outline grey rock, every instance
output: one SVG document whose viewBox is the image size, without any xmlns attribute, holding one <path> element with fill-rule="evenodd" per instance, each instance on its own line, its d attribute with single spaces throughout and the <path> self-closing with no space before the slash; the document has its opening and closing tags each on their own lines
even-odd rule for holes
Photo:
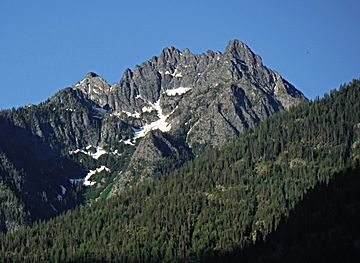
<svg viewBox="0 0 360 263">
<path fill-rule="evenodd" d="M 21 143 L 25 144 L 34 154 L 34 162 L 50 162 L 52 168 L 64 172 L 59 174 L 59 179 L 45 184 L 37 182 L 36 188 L 53 187 L 68 180 L 67 171 L 59 169 L 64 163 L 60 162 L 60 158 L 71 158 L 69 151 L 84 150 L 88 145 L 105 147 L 108 151 L 117 151 L 116 158 L 121 165 L 111 171 L 117 175 L 112 192 L 113 195 L 140 181 L 148 179 L 168 171 L 199 154 L 204 147 L 219 147 L 242 134 L 246 128 L 254 127 L 261 120 L 306 100 L 303 94 L 274 71 L 264 66 L 260 57 L 252 52 L 248 46 L 238 40 L 231 40 L 223 53 L 210 51 L 202 54 L 192 54 L 189 49 L 181 51 L 173 47 L 164 49 L 159 56 L 155 56 L 132 69 L 126 69 L 120 81 L 111 85 L 95 73 L 89 73 L 76 85 L 62 90 L 40 105 L 26 107 L 15 110 L 0 112 L 0 117 L 15 127 L 26 132 L 12 134 L 12 129 L 3 129 L 0 147 L 6 144 L 6 138 L 10 136 L 14 140 L 19 156 L 22 152 Z M 35 173 L 26 168 L 24 177 L 30 177 Z M 98 167 L 104 163 L 100 160 L 94 160 L 93 165 Z M 17 222 L 7 223 L 15 227 Z M 3 189 L 9 189 L 6 182 Z M 23 210 L 32 212 L 29 207 Z M 55 190 L 50 194 L 56 194 Z"/>
</svg>

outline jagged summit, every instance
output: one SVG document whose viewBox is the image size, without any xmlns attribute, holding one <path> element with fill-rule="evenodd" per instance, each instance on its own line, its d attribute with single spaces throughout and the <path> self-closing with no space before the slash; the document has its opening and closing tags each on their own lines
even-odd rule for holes
<svg viewBox="0 0 360 263">
<path fill-rule="evenodd" d="M 220 147 L 230 140 L 239 136 L 249 127 L 254 127 L 259 121 L 270 116 L 276 112 L 284 110 L 306 99 L 303 94 L 274 71 L 263 65 L 259 56 L 255 54 L 243 43 L 237 40 L 231 40 L 223 53 L 210 51 L 195 55 L 188 49 L 181 51 L 173 47 L 166 48 L 159 54 L 132 69 L 126 69 L 120 81 L 111 85 L 98 74 L 91 72 L 76 84 L 57 93 L 51 98 L 35 107 L 27 107 L 12 111 L 4 111 L 0 117 L 3 129 L 0 137 L 0 156 L 4 152 L 0 159 L 12 161 L 12 156 L 16 156 L 16 164 L 28 182 L 19 192 L 29 191 L 38 205 L 28 204 L 22 211 L 26 214 L 28 209 L 32 218 L 39 219 L 59 213 L 77 202 L 76 194 L 66 194 L 64 189 L 76 189 L 71 185 L 75 182 L 83 182 L 85 188 L 90 187 L 95 196 L 106 189 L 113 194 L 144 179 L 155 176 L 165 167 L 175 167 L 201 153 L 205 147 Z M 7 229 L 14 229 L 25 222 L 16 222 L 15 226 L 8 223 Z M 28 166 L 29 161 L 37 167 L 47 167 L 39 170 Z M 27 180 L 42 175 L 44 180 Z M 43 207 L 46 214 L 39 213 L 38 207 Z M 47 193 L 37 194 L 44 189 L 51 189 Z M 62 202 L 63 198 L 70 198 L 70 202 Z"/>
<path fill-rule="evenodd" d="M 192 54 L 188 48 L 182 52 L 174 47 L 164 48 L 159 56 L 155 56 L 132 69 L 126 69 L 120 81 L 111 86 L 103 79 L 94 73 L 90 73 L 74 87 L 80 90 L 91 100 L 101 107 L 106 106 L 110 112 L 118 116 L 124 115 L 133 119 L 132 124 L 135 129 L 140 129 L 151 126 L 153 122 L 161 120 L 162 116 L 166 116 L 167 121 L 171 120 L 166 131 L 171 132 L 182 128 L 181 124 L 187 122 L 204 128 L 208 133 L 199 135 L 191 126 L 186 135 L 186 140 L 189 145 L 206 143 L 212 145 L 222 145 L 229 137 L 238 136 L 244 128 L 251 127 L 261 119 L 268 116 L 277 111 L 288 108 L 305 99 L 304 95 L 284 79 L 277 73 L 264 66 L 260 57 L 256 54 L 244 43 L 238 40 L 230 40 L 224 53 L 211 51 L 201 54 Z M 219 133 L 211 127 L 218 125 L 223 130 Z M 188 122 L 189 116 L 192 116 L 192 121 Z M 194 122 L 199 116 L 203 117 Z M 178 115 L 175 120 L 173 115 Z"/>
<path fill-rule="evenodd" d="M 182 51 L 174 47 L 164 48 L 160 54 L 136 66 L 133 70 L 126 69 L 120 81 L 110 86 L 100 76 L 88 77 L 79 84 L 80 90 L 84 92 L 89 99 L 100 106 L 108 108 L 108 113 L 125 121 L 132 127 L 133 133 L 122 140 L 128 144 L 136 146 L 139 141 L 146 140 L 150 138 L 147 134 L 155 131 L 165 133 L 181 141 L 184 147 L 188 147 L 194 153 L 198 152 L 204 145 L 221 146 L 230 139 L 238 136 L 246 129 L 255 125 L 262 119 L 267 117 L 278 111 L 284 110 L 306 99 L 303 94 L 285 80 L 276 72 L 264 66 L 260 56 L 252 52 L 246 44 L 238 40 L 231 40 L 225 49 L 224 53 L 211 51 L 200 54 L 192 54 L 188 48 Z M 162 150 L 158 149 L 154 142 L 148 141 L 145 147 L 138 148 L 129 164 L 130 169 L 139 171 L 137 164 L 140 159 L 144 161 L 154 158 L 160 160 L 164 158 Z M 169 151 L 178 151 L 177 146 L 172 145 Z M 126 174 L 125 178 L 133 178 L 133 175 Z M 147 168 L 146 177 L 151 174 Z"/>
<path fill-rule="evenodd" d="M 110 91 L 110 86 L 107 81 L 94 72 L 90 72 L 86 74 L 86 76 L 79 83 L 73 86 L 75 90 L 76 89 L 81 90 L 89 99 L 97 103 L 102 106 L 107 104 L 107 98 Z"/>
<path fill-rule="evenodd" d="M 99 77 L 100 76 L 96 73 L 94 72 L 90 72 L 86 74 L 86 77 L 89 78 Z"/>
<path fill-rule="evenodd" d="M 173 47 L 167 47 L 163 49 L 159 57 L 159 58 L 164 59 L 171 59 L 175 57 L 177 57 L 181 55 L 181 51 L 178 49 L 172 46 Z M 172 62 L 171 60 L 170 62 Z"/>
<path fill-rule="evenodd" d="M 260 88 L 269 92 L 274 99 L 279 101 L 282 108 L 287 108 L 298 98 L 305 98 L 300 92 L 294 91 L 289 83 L 276 83 L 285 81 L 275 72 L 270 70 L 263 65 L 261 57 L 253 53 L 247 45 L 238 40 L 230 40 L 224 53 L 211 51 L 201 54 L 192 54 L 188 48 L 182 52 L 178 49 L 174 47 L 164 48 L 159 56 L 154 57 L 137 66 L 133 70 L 126 69 L 120 81 L 110 87 L 102 78 L 95 74 L 91 74 L 91 78 L 87 76 L 85 80 L 94 78 L 99 80 L 96 86 L 107 87 L 107 88 L 89 90 L 88 86 L 79 88 L 95 101 L 102 105 L 109 104 L 110 108 L 115 112 L 127 111 L 128 112 L 138 111 L 145 106 L 150 107 L 149 103 L 154 103 L 160 99 L 163 93 L 177 88 L 206 89 L 217 85 L 241 83 L 246 86 L 259 82 Z M 96 82 L 86 81 L 86 86 L 90 83 Z M 254 86 L 254 91 L 259 88 Z"/>
<path fill-rule="evenodd" d="M 263 65 L 261 57 L 253 53 L 251 49 L 244 43 L 238 40 L 230 40 L 228 44 L 225 51 L 224 55 L 227 56 L 237 59 L 240 63 L 242 62 L 252 66 L 257 66 L 259 67 Z"/>
<path fill-rule="evenodd" d="M 156 163 L 167 160 L 167 156 L 178 155 L 190 156 L 200 153 L 205 146 L 220 146 L 243 133 L 246 128 L 253 127 L 261 120 L 279 111 L 284 110 L 306 99 L 304 95 L 277 73 L 263 65 L 261 58 L 257 55 L 245 44 L 238 40 L 231 40 L 225 49 L 225 53 L 210 51 L 200 54 L 192 54 L 188 48 L 182 51 L 173 47 L 163 49 L 160 54 L 131 69 L 126 69 L 120 81 L 111 85 L 96 73 L 90 72 L 78 83 L 71 88 L 77 93 L 59 93 L 59 100 L 67 112 L 71 112 L 71 127 L 77 127 L 76 132 L 71 129 L 58 136 L 71 151 L 80 150 L 85 152 L 84 146 L 89 145 L 112 147 L 114 143 L 137 148 L 133 155 L 128 157 L 128 167 L 114 187 L 114 192 L 137 179 L 150 176 L 155 172 Z M 88 110 L 77 112 L 80 103 Z M 155 163 L 145 169 L 142 163 Z M 88 112 L 88 116 L 80 115 L 80 112 Z M 38 134 L 45 133 L 37 129 Z M 57 128 L 54 123 L 54 134 Z M 76 103 L 76 107 L 71 104 Z"/>
</svg>

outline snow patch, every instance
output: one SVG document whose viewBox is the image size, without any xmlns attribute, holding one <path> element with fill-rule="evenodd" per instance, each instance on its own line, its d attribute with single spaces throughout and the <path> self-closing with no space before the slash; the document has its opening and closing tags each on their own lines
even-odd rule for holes
<svg viewBox="0 0 360 263">
<path fill-rule="evenodd" d="M 143 114 L 144 113 L 147 112 L 151 112 L 155 109 L 152 107 L 148 107 L 144 106 L 142 109 Z"/>
<path fill-rule="evenodd" d="M 130 140 L 132 139 L 122 140 L 121 138 L 120 142 L 122 142 L 127 145 L 135 146 L 135 144 Z"/>
<path fill-rule="evenodd" d="M 121 111 L 124 113 L 129 117 L 138 118 L 140 118 L 140 113 L 139 113 L 135 111 L 135 113 L 131 113 L 126 111 Z"/>
<path fill-rule="evenodd" d="M 180 71 L 179 73 L 177 69 L 175 69 L 174 73 L 171 75 L 178 78 L 181 78 L 182 77 L 182 73 Z"/>
<path fill-rule="evenodd" d="M 92 158 L 97 159 L 101 156 L 105 154 L 108 154 L 120 156 L 122 155 L 117 149 L 111 152 L 108 152 L 102 148 L 98 146 L 99 147 L 96 147 L 96 152 L 94 153 L 90 151 L 93 147 L 94 149 L 95 147 L 91 145 L 89 145 L 85 148 L 86 150 L 77 149 L 73 151 L 69 151 L 69 153 L 70 155 L 75 154 L 82 153 L 92 157 Z M 70 179 L 71 183 L 74 184 L 77 179 Z"/>
<path fill-rule="evenodd" d="M 195 125 L 189 128 L 191 129 L 188 130 L 186 138 L 188 137 Z"/>
<path fill-rule="evenodd" d="M 86 147 L 86 149 L 87 151 L 79 149 L 77 149 L 73 151 L 69 151 L 70 156 L 71 155 L 81 153 L 85 154 L 92 157 L 94 159 L 99 159 L 101 155 L 107 154 L 107 151 L 102 148 L 103 147 L 97 146 L 96 148 L 96 152 L 94 153 L 89 151 L 93 146 L 90 145 Z"/>
<path fill-rule="evenodd" d="M 105 171 L 109 173 L 110 171 L 110 169 L 105 166 L 100 166 L 102 167 L 97 168 L 94 170 L 90 170 L 89 172 L 83 180 L 84 180 L 83 185 L 87 186 L 91 186 L 95 184 L 97 183 L 93 181 L 90 181 L 90 177 L 94 175 L 103 171 Z"/>
<path fill-rule="evenodd" d="M 174 109 L 170 114 L 164 115 L 160 104 L 160 97 L 159 100 L 155 103 L 154 103 L 147 101 L 150 106 L 141 108 L 143 112 L 150 112 L 154 110 L 158 111 L 157 112 L 158 120 L 151 123 L 145 125 L 139 128 L 132 127 L 132 128 L 134 132 L 134 138 L 125 140 L 121 140 L 119 141 L 125 144 L 133 146 L 135 145 L 137 139 L 138 139 L 145 136 L 146 134 L 152 130 L 159 130 L 163 132 L 169 132 L 171 129 L 171 124 L 166 121 L 167 119 L 177 108 Z M 179 90 L 180 94 L 181 94 L 185 91 Z M 186 88 L 184 89 L 189 89 L 190 88 Z M 189 91 L 187 90 L 184 92 Z"/>
<path fill-rule="evenodd" d="M 182 73 L 178 73 L 174 75 L 174 77 L 181 78 L 182 77 Z"/>
<path fill-rule="evenodd" d="M 71 155 L 74 154 L 78 154 L 79 152 L 86 153 L 85 151 L 78 149 L 77 149 L 73 151 L 69 151 L 70 156 Z"/>
<path fill-rule="evenodd" d="M 170 89 L 169 89 L 165 91 L 166 95 L 171 96 L 175 96 L 184 94 L 192 89 L 188 87 L 178 87 L 180 88 Z"/>
<path fill-rule="evenodd" d="M 152 107 L 157 111 L 158 115 L 158 120 L 151 123 L 145 125 L 139 129 L 133 129 L 134 131 L 134 140 L 145 136 L 149 131 L 158 129 L 164 132 L 168 132 L 171 128 L 171 124 L 165 121 L 167 120 L 167 119 L 173 112 L 167 115 L 164 115 L 160 104 L 160 99 L 154 104 L 149 102 Z"/>
<path fill-rule="evenodd" d="M 177 69 L 176 68 L 172 74 L 171 72 L 167 70 L 166 72 L 165 70 L 165 75 L 170 75 L 174 77 L 180 78 L 182 77 L 182 73 L 180 71 L 179 73 Z M 160 71 L 159 71 L 160 74 L 164 73 Z"/>
<path fill-rule="evenodd" d="M 119 153 L 119 151 L 117 149 L 112 152 L 110 153 L 114 155 L 120 156 L 123 154 Z"/>
<path fill-rule="evenodd" d="M 195 127 L 195 126 L 199 124 L 200 120 L 199 120 L 195 122 L 194 125 L 191 126 L 187 133 L 186 138 L 187 143 L 188 141 L 188 137 L 189 135 Z M 191 149 L 191 145 L 189 145 L 190 147 Z"/>
<path fill-rule="evenodd" d="M 123 115 L 121 113 L 115 112 L 116 113 L 111 113 L 110 116 L 120 117 Z"/>
<path fill-rule="evenodd" d="M 86 81 L 86 78 L 84 78 L 84 79 L 77 83 L 75 86 L 76 87 L 82 86 Z"/>
<path fill-rule="evenodd" d="M 91 157 L 97 160 L 98 158 L 99 160 L 99 157 L 107 153 L 107 151 L 105 151 L 105 150 L 98 146 L 97 148 L 96 146 L 96 152 L 90 155 Z"/>
</svg>

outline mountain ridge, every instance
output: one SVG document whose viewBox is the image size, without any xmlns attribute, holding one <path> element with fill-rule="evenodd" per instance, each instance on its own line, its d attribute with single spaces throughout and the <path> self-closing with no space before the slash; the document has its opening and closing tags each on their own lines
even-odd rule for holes
<svg viewBox="0 0 360 263">
<path fill-rule="evenodd" d="M 197 54 L 192 54 L 188 48 L 181 52 L 178 48 L 172 47 L 163 49 L 159 56 L 155 56 L 141 64 L 135 66 L 134 70 L 127 68 L 124 72 L 122 77 L 118 83 L 110 84 L 96 73 L 90 72 L 80 81 L 74 86 L 83 91 L 87 89 L 82 84 L 95 79 L 93 87 L 100 83 L 100 86 L 106 86 L 113 90 L 119 89 L 124 86 L 130 88 L 134 88 L 132 84 L 138 87 L 136 78 L 142 76 L 146 71 L 150 71 L 150 73 L 159 75 L 165 80 L 164 76 L 168 75 L 172 80 L 178 78 L 183 78 L 182 72 L 178 72 L 177 65 L 187 67 L 189 65 L 182 65 L 183 62 L 190 62 L 193 58 L 197 62 L 202 59 L 195 68 L 199 67 L 203 71 L 209 60 L 225 61 L 239 64 L 241 69 L 247 70 L 256 77 L 256 75 L 264 74 L 264 72 L 258 72 L 257 68 L 274 73 L 267 78 L 273 78 L 275 82 L 279 80 L 284 82 L 284 79 L 276 72 L 264 67 L 260 56 L 253 53 L 247 45 L 238 40 L 230 40 L 224 53 L 216 52 L 210 50 L 205 53 Z M 299 97 L 304 96 L 286 81 L 285 89 L 294 97 Z M 266 88 L 276 94 L 280 92 L 281 87 L 275 86 Z M 133 97 L 140 96 L 142 89 L 131 89 Z M 160 86 L 160 90 L 168 88 L 167 82 L 165 86 Z M 150 98 L 150 103 L 155 103 L 156 99 Z M 99 105 L 105 106 L 104 101 L 99 101 Z M 116 108 L 111 101 L 112 108 Z M 199 76 L 205 72 L 197 73 Z M 237 68 L 237 74 L 241 71 Z M 231 76 L 239 78 L 242 76 Z M 197 78 L 192 76 L 193 80 Z M 152 86 L 149 90 L 153 90 Z M 154 72 L 155 68 L 158 71 Z M 95 94 L 91 93 L 90 96 Z M 93 93 L 99 93 L 95 91 Z"/>
<path fill-rule="evenodd" d="M 78 193 L 85 192 L 89 199 L 99 198 L 104 193 L 116 195 L 128 187 L 168 172 L 201 153 L 206 147 L 220 147 L 230 140 L 238 137 L 247 129 L 255 126 L 262 120 L 280 111 L 307 100 L 304 95 L 274 71 L 264 66 L 260 57 L 252 52 L 245 44 L 237 40 L 232 40 L 228 45 L 224 53 L 210 51 L 195 56 L 187 48 L 182 52 L 175 48 L 165 48 L 159 56 L 155 56 L 131 70 L 127 69 L 118 83 L 110 84 L 96 73 L 91 72 L 75 85 L 61 90 L 47 100 L 39 104 L 12 110 L 1 111 L 0 116 L 14 127 L 4 131 L 0 143 L 0 147 L 8 144 L 10 137 L 15 143 L 17 155 L 21 157 L 19 169 L 27 163 L 23 148 L 32 153 L 40 153 L 44 144 L 53 155 L 32 154 L 33 163 L 41 162 L 50 165 L 49 170 L 43 170 L 44 176 L 50 177 L 45 183 L 37 183 L 34 200 L 40 200 L 48 209 L 55 210 L 50 206 L 67 209 L 63 204 L 64 196 L 69 197 L 70 207 L 79 200 Z M 32 178 L 33 170 L 27 165 L 21 178 Z M 25 131 L 24 140 L 18 140 L 19 133 L 13 131 L 19 128 Z M 30 221 L 44 218 L 35 215 L 28 209 L 24 209 L 25 213 L 32 214 Z M 87 186 L 74 185 L 70 182 L 80 182 L 88 177 Z M 73 170 L 65 168 L 61 159 L 69 161 L 69 167 L 78 167 Z M 19 201 L 29 198 L 21 194 L 21 187 L 18 196 Z M 69 190 L 60 198 L 62 186 Z M 8 150 L 3 153 L 7 156 L 12 153 Z M 27 144 L 26 135 L 32 138 Z"/>
</svg>

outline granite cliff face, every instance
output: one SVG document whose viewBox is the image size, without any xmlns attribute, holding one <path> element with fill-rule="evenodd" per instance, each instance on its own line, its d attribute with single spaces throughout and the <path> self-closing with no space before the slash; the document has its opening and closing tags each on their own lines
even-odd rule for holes
<svg viewBox="0 0 360 263">
<path fill-rule="evenodd" d="M 76 190 L 77 184 L 85 184 L 87 190 L 93 193 L 93 198 L 105 193 L 115 194 L 131 184 L 159 175 L 194 157 L 206 147 L 217 147 L 238 136 L 246 129 L 254 126 L 262 119 L 306 100 L 303 94 L 284 79 L 279 74 L 264 66 L 260 57 L 252 52 L 245 44 L 237 40 L 229 41 L 224 53 L 210 51 L 199 55 L 192 54 L 188 49 L 181 51 L 173 47 L 164 49 L 159 56 L 154 57 L 131 70 L 127 68 L 119 82 L 111 85 L 95 73 L 89 73 L 77 84 L 60 91 L 51 98 L 38 105 L 0 112 L 1 127 L 7 127 L 0 137 L 0 150 L 4 158 L 21 170 L 19 179 L 27 181 L 36 177 L 30 165 L 25 165 L 24 149 L 32 154 L 33 163 L 51 163 L 51 170 L 42 171 L 45 177 L 52 171 L 57 171 L 51 180 L 37 182 L 35 189 L 41 189 L 47 193 L 47 197 L 54 201 L 51 205 L 58 211 L 69 206 L 61 206 L 63 198 L 58 198 L 60 185 Z M 21 189 L 27 185 L 18 187 L 17 202 L 23 203 L 26 198 L 21 195 Z M 16 154 L 8 147 L 8 138 L 13 138 Z M 67 169 L 59 160 L 72 163 L 76 169 Z M 32 214 L 34 209 L 25 204 L 22 212 Z M 35 213 L 35 219 L 44 217 Z M 16 156 L 23 156 L 24 161 L 19 160 Z M 26 142 L 26 137 L 31 137 L 30 143 Z M 76 202 L 75 196 L 68 203 Z M 3 168 L 4 172 L 3 182 L 7 171 Z"/>
<path fill-rule="evenodd" d="M 187 49 L 182 52 L 174 48 L 165 48 L 160 55 L 151 59 L 140 65 L 136 66 L 134 70 L 127 69 L 119 82 L 110 86 L 100 77 L 93 73 L 88 74 L 81 82 L 72 88 L 83 91 L 87 98 L 106 110 L 110 113 L 121 118 L 129 117 L 132 128 L 141 129 L 149 124 L 162 119 L 159 129 L 170 134 L 178 134 L 186 137 L 187 144 L 191 147 L 198 144 L 221 145 L 230 138 L 238 135 L 245 129 L 253 126 L 261 119 L 269 116 L 275 112 L 286 109 L 305 99 L 303 95 L 277 73 L 265 67 L 260 57 L 252 52 L 246 45 L 236 39 L 228 44 L 224 54 L 210 51 L 204 54 L 194 55 Z M 159 126 L 154 125 L 147 130 L 153 130 Z"/>
<path fill-rule="evenodd" d="M 154 170 L 148 167 L 154 165 L 155 160 L 165 160 L 167 155 L 180 154 L 190 156 L 199 152 L 206 146 L 220 146 L 241 134 L 244 130 L 257 124 L 260 120 L 305 100 L 303 94 L 295 88 L 277 73 L 264 66 L 260 57 L 252 52 L 245 44 L 237 40 L 229 41 L 224 53 L 210 51 L 196 56 L 187 49 L 180 51 L 174 47 L 164 49 L 158 57 L 154 57 L 140 65 L 136 66 L 134 70 L 127 69 L 119 82 L 110 86 L 100 77 L 93 73 L 89 74 L 78 84 L 73 87 L 84 92 L 88 98 L 104 109 L 111 115 L 116 116 L 126 121 L 132 128 L 134 132 L 130 137 L 124 138 L 124 142 L 137 148 L 129 164 L 129 168 L 115 185 L 121 189 L 127 183 L 136 178 L 150 177 Z M 171 154 L 165 154 L 156 144 L 151 142 L 151 138 L 158 135 L 147 136 L 153 130 L 157 130 L 177 139 L 176 143 L 170 147 Z M 145 160 L 151 163 L 142 169 Z M 140 166 L 138 162 L 139 158 L 142 160 Z M 151 155 L 148 147 L 152 148 Z M 106 144 L 106 140 L 100 142 Z M 145 143 L 147 147 L 141 147 Z M 177 149 L 181 145 L 183 149 Z"/>
</svg>

